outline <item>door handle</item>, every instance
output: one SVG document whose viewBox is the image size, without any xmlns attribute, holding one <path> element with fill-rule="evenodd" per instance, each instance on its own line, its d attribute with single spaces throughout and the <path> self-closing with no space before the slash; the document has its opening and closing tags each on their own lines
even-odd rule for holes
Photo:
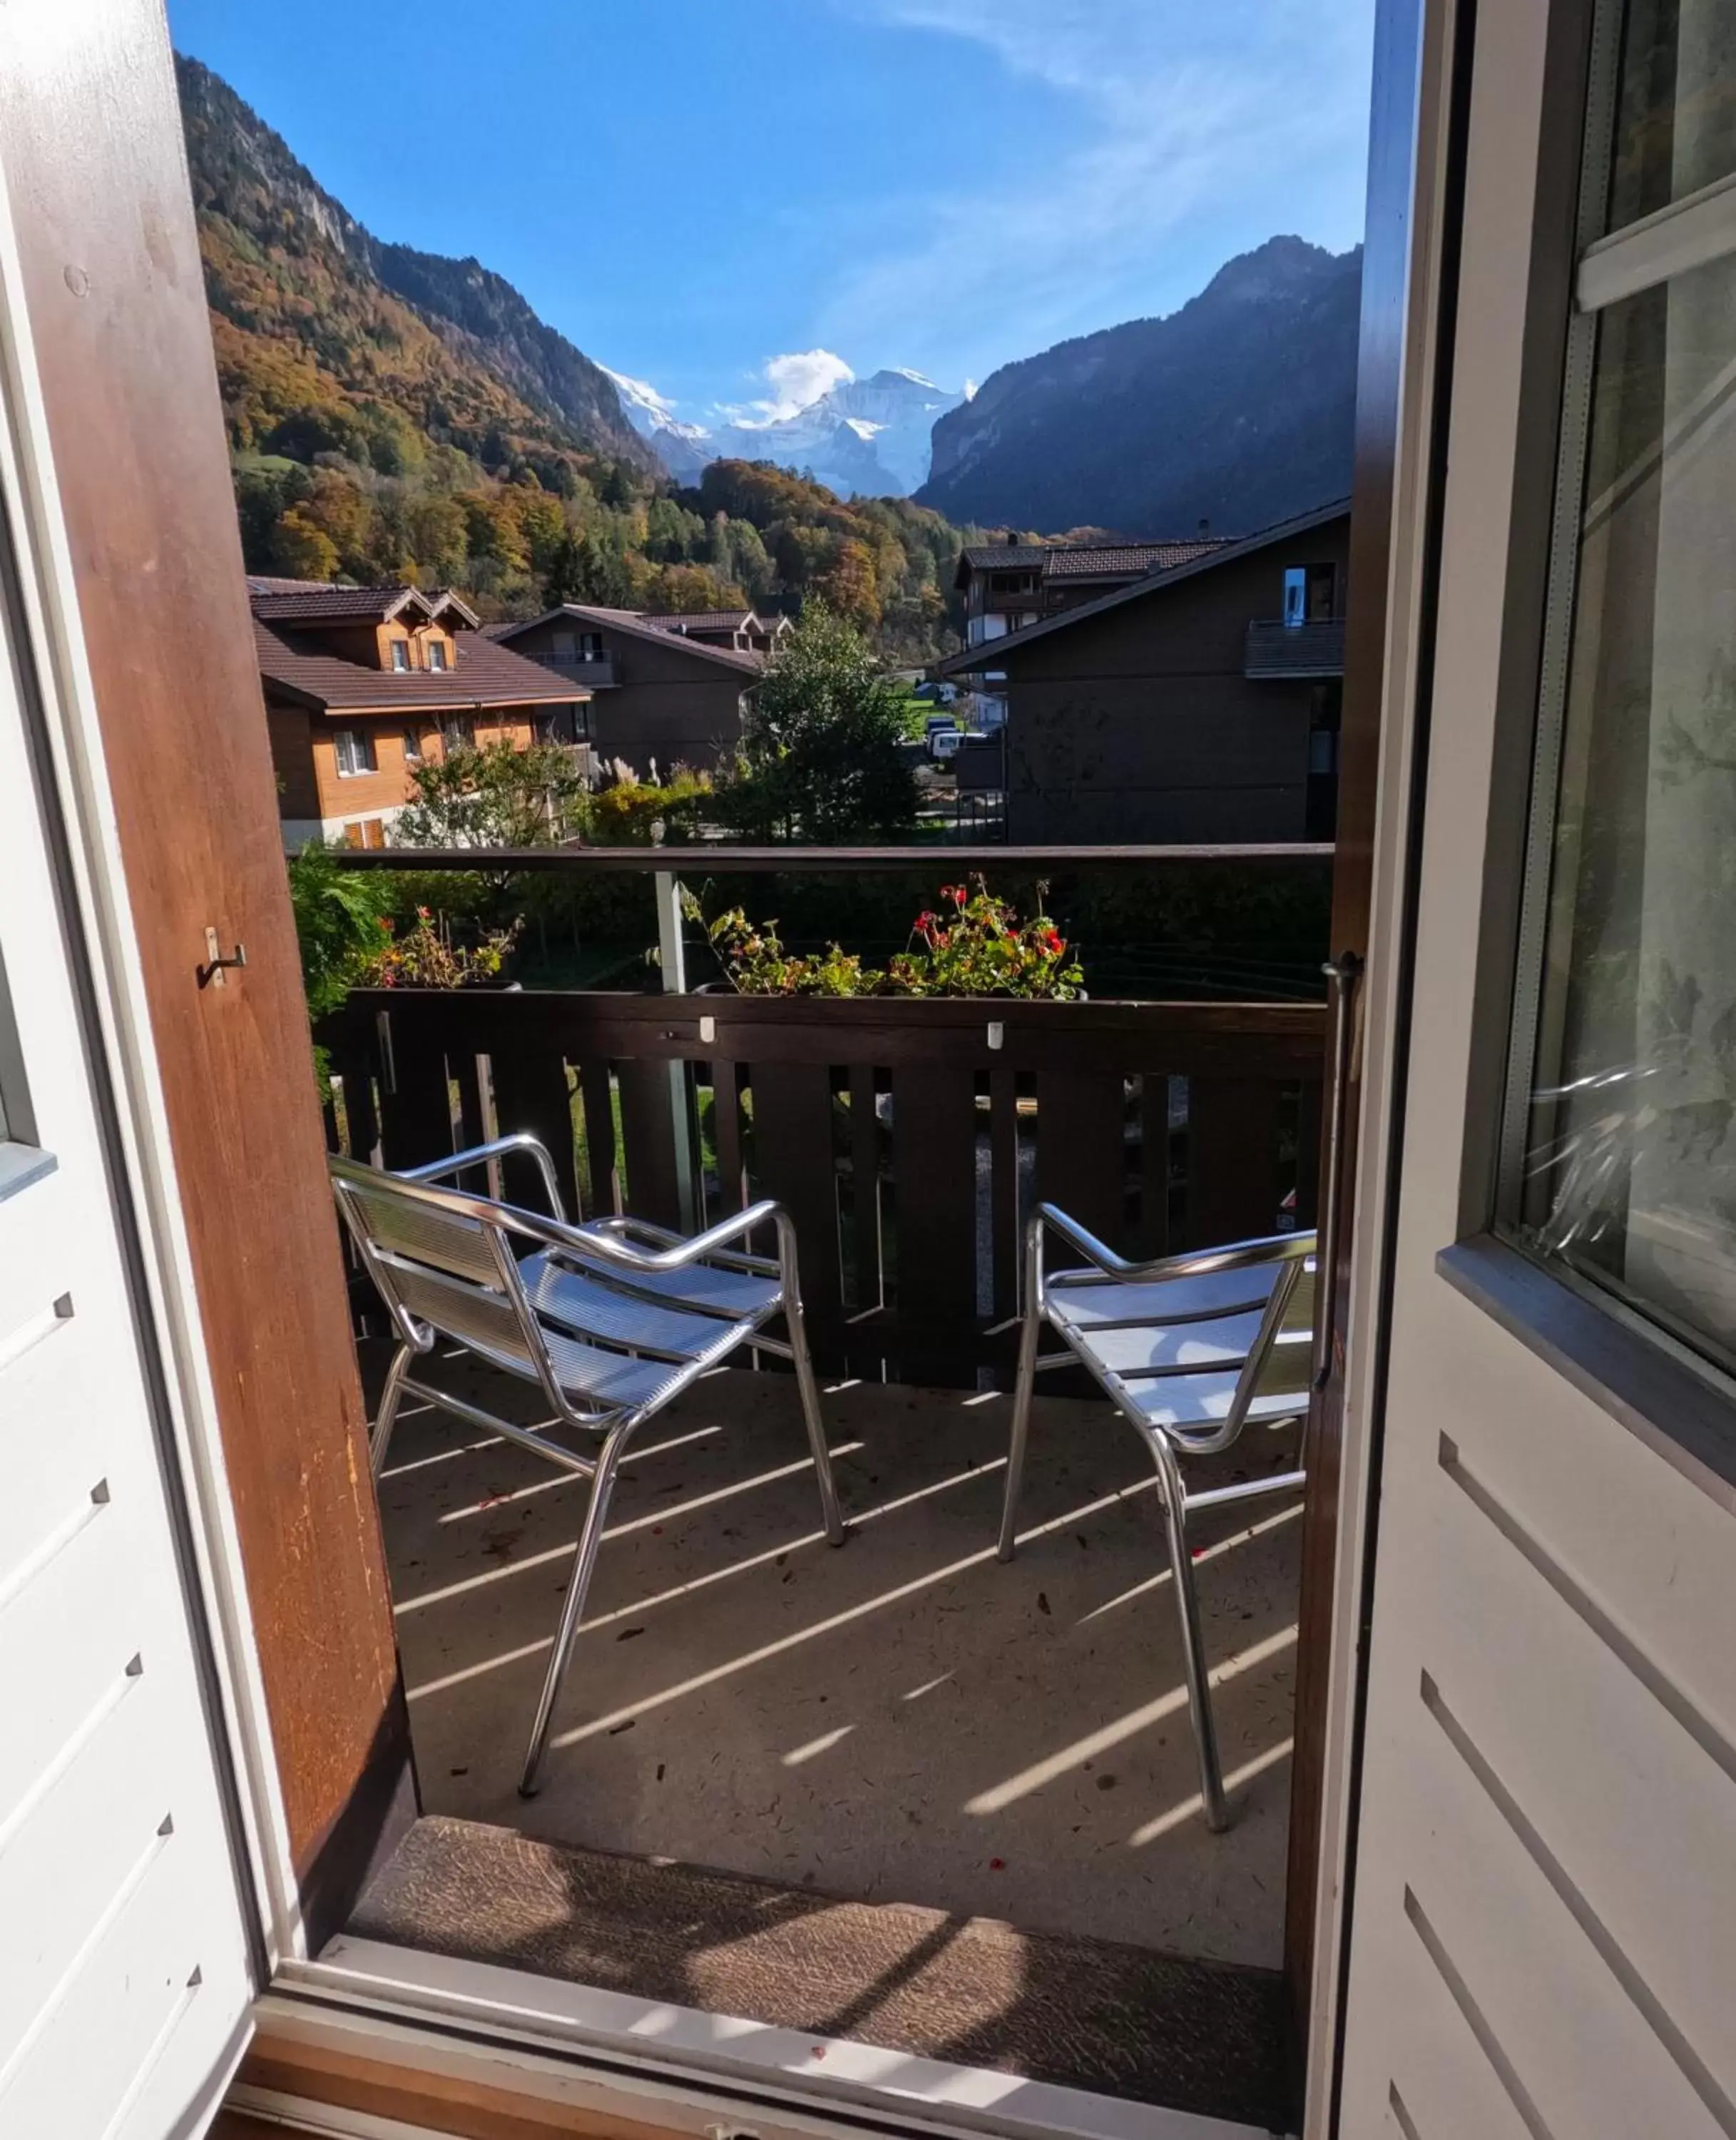
<svg viewBox="0 0 1736 2140">
<path fill-rule="evenodd" d="M 1330 1377 L 1335 1330 L 1336 1275 L 1340 1225 L 1342 1146 L 1350 1081 L 1354 1026 L 1351 1005 L 1365 962 L 1358 954 L 1347 950 L 1323 964 L 1332 1001 L 1332 1055 L 1327 1133 L 1317 1257 L 1317 1313 L 1312 1388 L 1323 1390 Z"/>
</svg>

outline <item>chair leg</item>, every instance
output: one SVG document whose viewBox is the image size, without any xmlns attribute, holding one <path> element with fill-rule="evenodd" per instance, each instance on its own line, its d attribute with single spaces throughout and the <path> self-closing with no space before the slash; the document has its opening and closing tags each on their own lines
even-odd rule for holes
<svg viewBox="0 0 1736 2140">
<path fill-rule="evenodd" d="M 403 1391 L 403 1384 L 414 1355 L 409 1345 L 400 1342 L 393 1356 L 382 1390 L 381 1399 L 370 1439 L 370 1465 L 372 1475 L 378 1480 L 389 1446 Z"/>
<path fill-rule="evenodd" d="M 1183 1646 L 1184 1667 L 1198 1759 L 1203 1805 L 1208 1828 L 1219 1833 L 1229 1826 L 1213 1711 L 1194 1571 L 1187 1534 L 1185 1495 L 1174 1449 L 1161 1433 L 1142 1430 L 1158 1471 Z"/>
<path fill-rule="evenodd" d="M 1028 1440 L 1029 1426 L 1042 1321 L 1034 1303 L 1027 1304 L 1022 1327 L 1008 1460 L 998 1552 L 998 1561 L 1008 1563 L 1014 1558 L 1017 1511 L 1022 1488 Z"/>
<path fill-rule="evenodd" d="M 598 1458 L 552 1654 L 541 1694 L 518 1787 L 521 1796 L 534 1796 L 555 1707 L 568 1666 L 596 1563 L 620 1460 L 635 1421 L 628 1418 L 610 1431 Z"/>
<path fill-rule="evenodd" d="M 819 1402 L 819 1395 L 800 1308 L 786 1313 L 791 1352 L 807 1433 L 818 1483 L 825 1531 L 828 1543 L 836 1548 L 843 1543 L 846 1533 L 838 1500 L 833 1468 Z"/>
</svg>

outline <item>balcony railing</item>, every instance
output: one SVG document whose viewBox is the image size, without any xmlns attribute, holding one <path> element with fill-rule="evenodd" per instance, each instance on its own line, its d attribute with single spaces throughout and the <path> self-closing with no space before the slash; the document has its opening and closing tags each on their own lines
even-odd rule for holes
<svg viewBox="0 0 1736 2140">
<path fill-rule="evenodd" d="M 804 1293 L 818 1356 L 831 1373 L 970 1383 L 984 1370 L 1010 1371 L 1020 1219 L 1033 1197 L 1054 1199 L 1122 1252 L 1150 1254 L 1312 1223 L 1326 1013 L 1312 1004 L 1055 1003 L 983 999 L 828 999 L 557 992 L 358 991 L 321 1029 L 337 1085 L 327 1128 L 333 1144 L 401 1168 L 510 1130 L 532 1130 L 552 1151 L 570 1208 L 587 1215 L 622 1210 L 687 1229 L 767 1195 L 783 1200 L 797 1224 Z M 508 1195 L 531 1196 L 527 1182 L 503 1185 Z"/>
<path fill-rule="evenodd" d="M 538 663 L 560 678 L 578 688 L 599 689 L 613 687 L 617 680 L 613 657 L 603 656 L 590 660 L 565 659 L 538 656 Z"/>
<path fill-rule="evenodd" d="M 1345 622 L 1341 618 L 1289 625 L 1280 620 L 1252 621 L 1247 629 L 1243 674 L 1250 680 L 1341 678 L 1344 670 Z"/>
</svg>

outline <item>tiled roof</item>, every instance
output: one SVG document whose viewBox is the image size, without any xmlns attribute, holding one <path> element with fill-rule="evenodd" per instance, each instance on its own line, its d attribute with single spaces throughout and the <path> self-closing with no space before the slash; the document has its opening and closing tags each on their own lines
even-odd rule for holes
<svg viewBox="0 0 1736 2140">
<path fill-rule="evenodd" d="M 400 585 L 384 587 L 341 587 L 328 585 L 311 585 L 292 588 L 283 587 L 251 596 L 254 616 L 263 622 L 381 622 L 409 606 L 422 610 L 425 606 L 419 591 Z"/>
<path fill-rule="evenodd" d="M 763 673 L 763 657 L 757 652 L 714 645 L 704 641 L 668 631 L 645 621 L 640 613 L 568 602 L 532 619 L 516 622 L 499 631 L 498 639 L 509 641 L 537 626 L 566 620 L 665 646 L 673 640 L 693 659 L 728 667 L 756 679 Z"/>
<path fill-rule="evenodd" d="M 424 591 L 403 586 L 344 587 L 326 582 L 303 582 L 262 577 L 248 580 L 250 601 L 255 617 L 263 621 L 315 625 L 322 623 L 381 622 L 409 608 L 432 620 L 450 607 L 473 627 L 476 616 L 457 596 L 444 589 Z"/>
<path fill-rule="evenodd" d="M 266 685 L 289 698 L 331 711 L 417 712 L 462 711 L 529 704 L 565 704 L 591 695 L 481 633 L 466 633 L 458 646 L 455 666 L 449 670 L 380 671 L 326 652 L 318 636 L 272 625 L 256 616 L 254 628 L 259 669 Z"/>
<path fill-rule="evenodd" d="M 1141 574 L 1150 572 L 1168 570 L 1225 546 L 1229 537 L 1197 537 L 1125 545 L 1057 546 L 1046 552 L 1045 577 L 1053 579 Z"/>
<path fill-rule="evenodd" d="M 643 613 L 642 621 L 651 626 L 678 633 L 701 630 L 739 630 L 759 621 L 753 609 L 742 609 L 693 613 Z"/>
<path fill-rule="evenodd" d="M 962 552 L 963 562 L 977 570 L 1029 571 L 1041 568 L 1050 553 L 1050 546 L 1003 544 L 966 547 Z"/>
</svg>

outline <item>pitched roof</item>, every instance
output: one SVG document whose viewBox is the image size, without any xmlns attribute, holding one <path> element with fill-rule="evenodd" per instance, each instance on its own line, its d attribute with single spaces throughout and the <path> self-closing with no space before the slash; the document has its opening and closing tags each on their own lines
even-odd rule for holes
<svg viewBox="0 0 1736 2140">
<path fill-rule="evenodd" d="M 752 607 L 694 613 L 640 613 L 643 622 L 677 634 L 699 630 L 739 630 L 760 621 Z"/>
<path fill-rule="evenodd" d="M 501 629 L 496 636 L 498 641 L 508 643 L 536 627 L 565 618 L 595 627 L 618 632 L 630 638 L 667 647 L 673 641 L 694 659 L 712 662 L 757 679 L 763 671 L 763 658 L 757 652 L 723 648 L 664 630 L 644 621 L 640 613 L 567 602 L 537 616 Z"/>
<path fill-rule="evenodd" d="M 1152 571 L 1132 582 L 948 658 L 936 665 L 931 674 L 944 677 L 999 665 L 1004 656 L 1056 631 L 1071 630 L 1094 617 L 1296 535 L 1305 533 L 1350 513 L 1350 499 L 1342 498 L 1242 537 L 1214 544 L 1200 554 L 1169 568 Z"/>
<path fill-rule="evenodd" d="M 425 591 L 402 585 L 346 587 L 328 582 L 302 582 L 262 577 L 248 579 L 251 606 L 255 618 L 264 621 L 313 625 L 356 622 L 384 622 L 408 609 L 419 612 L 423 620 L 431 620 L 454 610 L 473 628 L 478 620 L 465 604 L 448 589 Z"/>
<path fill-rule="evenodd" d="M 1043 577 L 1056 579 L 1145 574 L 1155 571 L 1168 570 L 1225 546 L 1233 538 L 1199 537 L 1125 545 L 1067 545 L 1052 547 L 1047 554 Z"/>
<path fill-rule="evenodd" d="M 529 704 L 570 704 L 591 695 L 479 633 L 466 634 L 454 668 L 445 670 L 379 670 L 327 652 L 319 636 L 267 622 L 256 616 L 254 630 L 259 670 L 269 692 L 322 710 L 397 714 L 462 712 Z"/>
<path fill-rule="evenodd" d="M 1052 547 L 1044 544 L 1004 544 L 969 546 L 961 552 L 961 562 L 978 570 L 1030 570 L 1041 568 Z"/>
</svg>

